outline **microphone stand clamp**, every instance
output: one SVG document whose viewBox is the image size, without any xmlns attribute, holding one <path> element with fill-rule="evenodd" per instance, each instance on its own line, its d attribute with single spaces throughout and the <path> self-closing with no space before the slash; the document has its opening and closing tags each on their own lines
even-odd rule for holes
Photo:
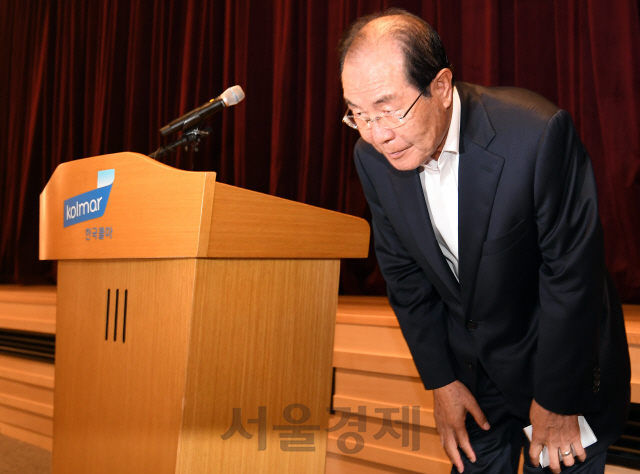
<svg viewBox="0 0 640 474">
<path fill-rule="evenodd" d="M 184 131 L 178 139 L 165 147 L 160 147 L 154 152 L 147 156 L 155 159 L 168 154 L 172 153 L 182 146 L 184 146 L 186 152 L 191 146 L 195 152 L 199 151 L 199 145 L 203 137 L 210 135 L 210 129 L 199 130 L 198 125 Z"/>
</svg>

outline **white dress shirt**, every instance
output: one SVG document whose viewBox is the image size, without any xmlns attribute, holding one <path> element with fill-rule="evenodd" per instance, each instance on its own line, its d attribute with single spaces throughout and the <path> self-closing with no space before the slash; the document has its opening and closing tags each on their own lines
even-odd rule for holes
<svg viewBox="0 0 640 474">
<path fill-rule="evenodd" d="M 460 99 L 456 88 L 454 86 L 452 118 L 442 152 L 437 160 L 430 157 L 419 169 L 419 174 L 433 229 L 439 245 L 455 277 L 459 280 L 458 271 L 459 263 L 458 240 L 458 178 L 460 122 L 461 110 Z"/>
</svg>

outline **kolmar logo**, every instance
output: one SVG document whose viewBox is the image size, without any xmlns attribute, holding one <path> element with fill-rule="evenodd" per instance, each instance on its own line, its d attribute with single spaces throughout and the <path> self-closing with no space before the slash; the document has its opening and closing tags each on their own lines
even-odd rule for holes
<svg viewBox="0 0 640 474">
<path fill-rule="evenodd" d="M 64 227 L 66 227 L 89 220 L 101 217 L 104 215 L 114 179 L 115 175 L 115 169 L 98 171 L 97 189 L 80 194 L 64 201 Z"/>
</svg>

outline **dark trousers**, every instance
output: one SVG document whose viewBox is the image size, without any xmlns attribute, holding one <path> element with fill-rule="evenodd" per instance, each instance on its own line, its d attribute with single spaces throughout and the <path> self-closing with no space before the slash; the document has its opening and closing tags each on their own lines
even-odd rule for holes
<svg viewBox="0 0 640 474">
<path fill-rule="evenodd" d="M 528 456 L 529 442 L 522 429 L 530 423 L 518 417 L 513 408 L 487 376 L 483 369 L 479 366 L 477 400 L 491 426 L 490 430 L 486 431 L 482 430 L 471 416 L 467 415 L 466 426 L 477 460 L 472 464 L 461 450 L 465 474 L 517 474 L 520 454 L 524 447 L 524 474 L 542 474 L 551 472 L 549 468 L 533 467 Z M 587 457 L 584 463 L 577 462 L 569 468 L 563 468 L 562 472 L 569 474 L 603 474 L 606 460 L 606 451 L 597 455 Z M 457 469 L 452 467 L 452 474 L 457 474 Z"/>
</svg>

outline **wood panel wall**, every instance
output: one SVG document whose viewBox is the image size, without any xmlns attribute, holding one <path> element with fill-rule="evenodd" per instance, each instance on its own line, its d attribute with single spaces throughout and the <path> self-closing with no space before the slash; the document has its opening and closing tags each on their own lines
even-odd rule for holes
<svg viewBox="0 0 640 474">
<path fill-rule="evenodd" d="M 54 364 L 49 362 L 20 358 L 0 353 L 0 433 L 49 450 L 52 449 Z M 55 334 L 56 287 L 20 287 L 19 286 L 0 286 L 0 328 L 50 334 Z"/>
<path fill-rule="evenodd" d="M 394 315 L 385 297 L 339 297 L 334 353 L 335 380 L 332 412 L 328 436 L 326 474 L 448 474 L 452 468 L 440 446 L 435 428 L 432 393 L 424 390 Z M 0 354 L 0 433 L 51 450 L 54 370 L 53 364 L 18 358 Z M 30 287 L 0 286 L 0 328 L 24 330 L 51 334 L 55 333 L 56 291 L 54 287 Z M 625 306 L 625 316 L 632 363 L 632 401 L 640 404 L 640 306 Z M 606 474 L 630 474 L 636 471 L 609 465 Z"/>
</svg>

